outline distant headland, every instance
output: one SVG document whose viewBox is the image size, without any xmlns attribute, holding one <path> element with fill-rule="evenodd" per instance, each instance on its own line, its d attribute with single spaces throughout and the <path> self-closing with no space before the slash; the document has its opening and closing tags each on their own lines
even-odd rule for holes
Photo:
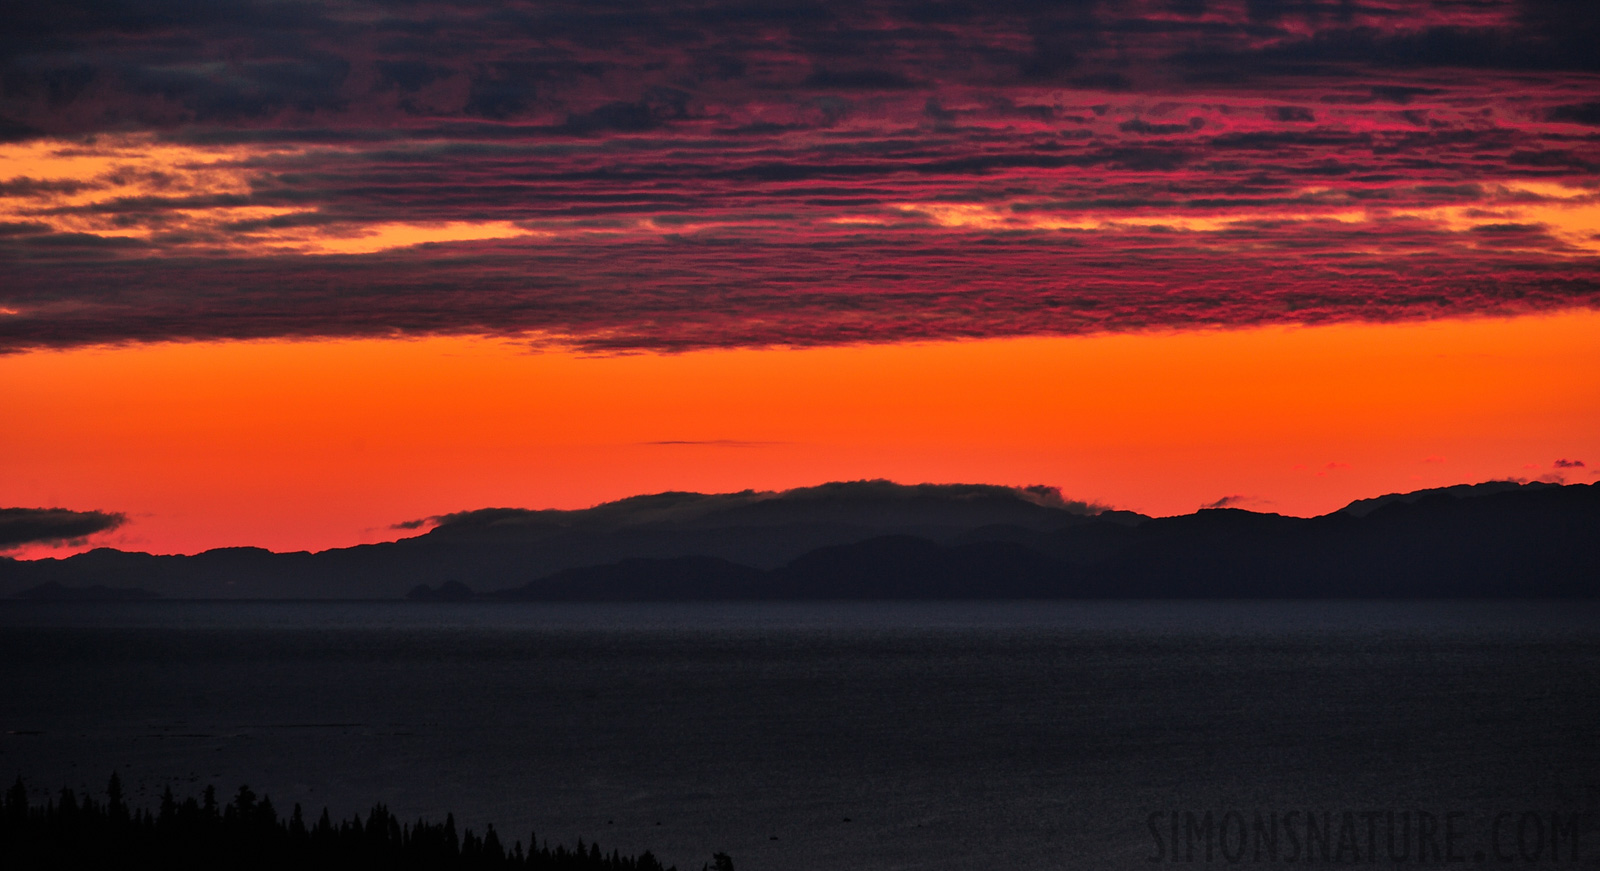
<svg viewBox="0 0 1600 871">
<path fill-rule="evenodd" d="M 185 557 L 98 549 L 63 559 L 0 560 L 0 597 L 42 600 L 171 599 L 405 599 L 417 601 L 605 601 L 1157 598 L 1594 598 L 1600 586 L 1600 485 L 1493 482 L 1381 496 L 1312 519 L 1218 507 L 1161 519 L 1065 499 L 1052 489 L 856 481 L 771 493 L 659 493 L 571 511 L 496 508 L 445 515 L 412 525 L 427 532 L 398 541 L 311 553 L 228 547 Z"/>
</svg>

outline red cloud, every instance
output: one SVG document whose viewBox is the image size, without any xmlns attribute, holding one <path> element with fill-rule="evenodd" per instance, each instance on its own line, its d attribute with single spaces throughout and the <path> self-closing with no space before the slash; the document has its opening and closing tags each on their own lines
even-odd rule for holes
<svg viewBox="0 0 1600 871">
<path fill-rule="evenodd" d="M 1193 17 L 1162 3 L 1109 4 L 1062 14 L 1029 3 L 946 8 L 937 21 L 890 3 L 820 3 L 804 15 L 751 0 L 712 0 L 692 13 L 641 0 L 618 11 L 571 0 L 510 9 L 312 2 L 285 16 L 240 3 L 203 15 L 101 20 L 48 6 L 11 25 L 30 55 L 0 60 L 0 253 L 9 267 L 0 295 L 0 349 L 146 339 L 466 332 L 518 333 L 599 350 L 845 342 L 1517 313 L 1600 303 L 1600 244 L 1575 216 L 1593 207 L 1600 142 L 1588 133 L 1593 107 L 1571 96 L 1593 90 L 1595 17 L 1514 3 L 1261 16 L 1224 6 Z M 54 169 L 27 148 L 89 134 L 48 147 L 105 158 L 111 169 Z"/>
</svg>

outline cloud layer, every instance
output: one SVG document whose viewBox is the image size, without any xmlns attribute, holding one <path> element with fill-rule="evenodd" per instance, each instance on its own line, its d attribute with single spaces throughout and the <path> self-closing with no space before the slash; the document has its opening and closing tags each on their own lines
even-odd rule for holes
<svg viewBox="0 0 1600 871">
<path fill-rule="evenodd" d="M 127 520 L 123 514 L 94 511 L 82 512 L 63 509 L 27 508 L 0 508 L 0 551 L 31 544 L 74 543 L 95 534 L 115 529 Z"/>
<path fill-rule="evenodd" d="M 11 272 L 0 294 L 0 349 L 187 338 L 494 332 L 602 350 L 778 345 L 1516 312 L 1593 304 L 1600 298 L 1599 25 L 1582 3 L 1205 3 L 717 2 L 639 3 L 239 3 L 221 7 L 147 2 L 108 3 L 90 15 L 47 5 L 16 15 L 0 47 L 0 254 Z"/>
</svg>

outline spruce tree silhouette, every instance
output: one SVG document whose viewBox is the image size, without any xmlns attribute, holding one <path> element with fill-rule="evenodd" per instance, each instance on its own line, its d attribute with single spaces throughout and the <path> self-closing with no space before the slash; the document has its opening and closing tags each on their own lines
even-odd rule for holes
<svg viewBox="0 0 1600 871">
<path fill-rule="evenodd" d="M 290 869 L 316 871 L 458 869 L 524 871 L 669 871 L 648 850 L 634 857 L 603 853 L 598 844 L 579 841 L 575 849 L 539 842 L 531 834 L 526 848 L 517 840 L 508 851 L 491 825 L 480 838 L 470 827 L 459 833 L 452 813 L 441 823 L 402 824 L 383 804 L 374 805 L 364 821 L 360 815 L 334 823 L 325 807 L 316 824 L 308 828 L 298 803 L 287 820 L 279 818 L 269 798 L 242 785 L 232 802 L 219 809 L 213 787 L 206 787 L 202 802 L 190 797 L 179 802 L 169 786 L 163 789 L 157 812 L 128 807 L 119 775 L 113 773 L 107 784 L 104 804 L 64 787 L 54 801 L 34 805 L 20 776 L 0 800 L 0 866 L 7 869 L 145 867 L 192 871 L 222 867 L 247 871 Z M 732 871 L 731 859 L 719 852 L 713 858 L 715 871 Z"/>
</svg>

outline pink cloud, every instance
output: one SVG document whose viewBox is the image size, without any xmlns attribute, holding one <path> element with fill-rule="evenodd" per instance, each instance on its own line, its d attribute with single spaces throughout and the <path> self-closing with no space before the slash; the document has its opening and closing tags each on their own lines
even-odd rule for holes
<svg viewBox="0 0 1600 871">
<path fill-rule="evenodd" d="M 0 70 L 0 154 L 57 136 L 60 147 L 89 153 L 119 138 L 225 157 L 226 174 L 200 159 L 173 160 L 159 170 L 0 178 L 0 255 L 11 268 L 0 292 L 0 349 L 143 339 L 480 332 L 537 334 L 596 350 L 849 342 L 1520 313 L 1600 304 L 1600 242 L 1561 223 L 1571 209 L 1588 208 L 1600 153 L 1590 101 L 1595 22 L 1535 15 L 1518 3 L 1352 9 L 1346 18 L 1287 8 L 1266 18 L 1224 5 L 1190 17 L 1161 2 L 1105 4 L 1059 13 L 1043 6 L 951 7 L 939 22 L 886 2 L 822 3 L 798 16 L 753 0 L 711 0 L 691 16 L 640 0 L 625 15 L 573 0 L 515 8 L 308 2 L 282 17 L 243 3 L 209 14 L 109 22 L 46 6 L 15 35 L 37 49 Z M 386 234 L 440 244 L 332 257 L 329 242 Z"/>
</svg>

